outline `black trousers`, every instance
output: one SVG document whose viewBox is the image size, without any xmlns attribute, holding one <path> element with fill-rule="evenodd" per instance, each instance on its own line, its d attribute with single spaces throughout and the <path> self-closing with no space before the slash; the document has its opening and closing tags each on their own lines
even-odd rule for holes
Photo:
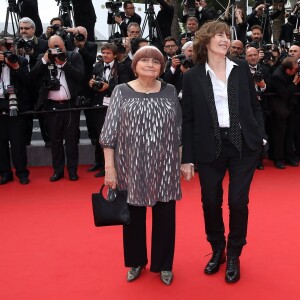
<svg viewBox="0 0 300 300">
<path fill-rule="evenodd" d="M 272 140 L 273 150 L 273 156 L 274 160 L 295 159 L 294 137 L 295 131 L 295 113 L 293 110 L 288 116 L 284 116 L 273 111 L 272 110 L 271 121 Z"/>
<path fill-rule="evenodd" d="M 201 188 L 202 200 L 205 224 L 205 228 L 207 239 L 211 244 L 213 251 L 226 248 L 225 230 L 222 213 L 223 195 L 223 190 L 222 183 L 227 170 L 229 173 L 229 191 L 228 202 L 230 214 L 229 219 L 229 232 L 227 246 L 227 255 L 232 256 L 239 256 L 246 241 L 248 218 L 248 207 L 250 186 L 259 156 L 259 151 L 251 151 L 243 144 L 241 155 L 230 141 L 226 139 L 222 139 L 222 148 L 221 153 L 218 159 L 211 163 L 198 163 L 198 169 Z"/>
<path fill-rule="evenodd" d="M 60 108 L 68 108 L 68 104 L 56 104 L 50 103 L 47 108 L 47 110 L 51 110 L 56 107 L 56 112 L 46 113 L 46 120 L 47 128 L 49 135 L 51 143 L 52 164 L 55 173 L 64 173 L 65 157 L 65 153 L 67 160 L 67 167 L 69 174 L 77 173 L 78 162 L 79 158 L 78 143 L 78 134 L 80 119 L 80 111 L 59 111 Z M 65 151 L 63 142 L 65 139 Z"/>
<path fill-rule="evenodd" d="M 171 271 L 173 266 L 174 251 L 175 243 L 175 215 L 176 201 L 172 201 L 168 202 L 157 202 L 152 209 L 152 235 L 151 260 L 150 271 L 154 272 L 167 271 Z M 146 265 L 148 263 L 146 241 L 146 212 L 147 208 L 145 207 L 130 206 L 131 225 L 123 225 L 123 240 L 125 264 L 126 267 L 134 267 Z"/>
<path fill-rule="evenodd" d="M 9 142 L 11 146 L 11 153 L 12 161 L 16 170 L 16 176 L 20 178 L 28 177 L 29 171 L 27 168 L 26 134 L 27 124 L 27 119 L 22 116 L 11 117 L 6 115 L 0 116 L 0 175 L 6 177 L 12 176 L 12 172 L 11 168 L 10 159 Z"/>
<path fill-rule="evenodd" d="M 95 146 L 95 163 L 99 164 L 102 167 L 104 167 L 104 153 L 102 148 L 99 143 L 99 139 L 103 125 L 105 120 L 107 109 L 108 108 L 98 108 L 100 109 L 86 110 L 84 112 L 86 117 L 86 121 L 90 139 Z"/>
</svg>

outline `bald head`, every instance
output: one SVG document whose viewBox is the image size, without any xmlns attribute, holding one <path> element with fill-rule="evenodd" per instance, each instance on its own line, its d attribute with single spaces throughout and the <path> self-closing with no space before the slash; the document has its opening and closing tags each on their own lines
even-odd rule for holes
<svg viewBox="0 0 300 300">
<path fill-rule="evenodd" d="M 289 55 L 292 57 L 296 57 L 297 59 L 300 58 L 300 47 L 297 45 L 292 45 L 289 50 Z"/>
<path fill-rule="evenodd" d="M 78 33 L 79 34 L 83 34 L 85 38 L 86 41 L 88 34 L 86 28 L 82 26 L 78 26 L 77 28 L 76 26 L 76 29 Z"/>
<path fill-rule="evenodd" d="M 56 35 L 54 35 L 50 37 L 48 41 L 48 45 L 50 49 L 56 48 L 60 48 L 62 50 L 60 51 L 66 52 L 65 45 L 63 40 L 60 36 Z"/>
<path fill-rule="evenodd" d="M 244 51 L 244 47 L 243 43 L 239 40 L 233 40 L 231 43 L 230 50 L 229 50 L 231 58 L 232 57 L 236 57 L 240 56 L 243 52 Z"/>
<path fill-rule="evenodd" d="M 246 51 L 246 60 L 250 66 L 256 66 L 258 64 L 259 60 L 259 53 L 258 49 L 257 49 L 253 47 L 249 47 Z"/>
</svg>

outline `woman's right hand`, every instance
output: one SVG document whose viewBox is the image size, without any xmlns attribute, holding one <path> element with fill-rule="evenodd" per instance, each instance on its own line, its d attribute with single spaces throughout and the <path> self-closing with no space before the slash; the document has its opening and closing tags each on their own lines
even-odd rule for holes
<svg viewBox="0 0 300 300">
<path fill-rule="evenodd" d="M 105 172 L 104 185 L 105 185 L 112 189 L 116 189 L 117 185 L 117 174 L 115 168 L 105 168 Z"/>
<path fill-rule="evenodd" d="M 194 175 L 194 165 L 188 163 L 186 164 L 182 164 L 180 169 L 183 176 L 185 180 L 190 181 Z"/>
</svg>

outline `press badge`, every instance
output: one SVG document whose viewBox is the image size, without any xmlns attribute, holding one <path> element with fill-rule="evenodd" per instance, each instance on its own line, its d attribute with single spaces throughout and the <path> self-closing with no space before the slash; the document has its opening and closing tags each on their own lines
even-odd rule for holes
<svg viewBox="0 0 300 300">
<path fill-rule="evenodd" d="M 104 97 L 103 100 L 103 105 L 105 106 L 109 106 L 111 98 L 109 97 Z"/>
</svg>

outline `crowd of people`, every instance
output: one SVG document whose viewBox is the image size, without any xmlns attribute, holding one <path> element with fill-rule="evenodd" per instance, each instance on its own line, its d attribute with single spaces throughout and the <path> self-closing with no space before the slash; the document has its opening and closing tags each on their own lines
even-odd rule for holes
<svg viewBox="0 0 300 300">
<path fill-rule="evenodd" d="M 199 172 L 207 240 L 211 243 L 213 254 L 204 271 L 206 275 L 218 272 L 221 264 L 227 261 L 225 279 L 229 284 L 240 280 L 240 255 L 246 242 L 248 215 L 249 190 L 255 169 L 263 170 L 265 157 L 273 160 L 275 168 L 284 169 L 286 165 L 297 167 L 300 154 L 300 105 L 298 100 L 300 76 L 300 47 L 295 32 L 288 40 L 287 25 L 283 23 L 281 36 L 287 37 L 278 44 L 272 37 L 272 21 L 284 12 L 284 3 L 276 2 L 271 13 L 268 4 L 257 2 L 248 18 L 242 9 L 229 3 L 224 15 L 224 20 L 213 21 L 214 16 L 207 7 L 205 0 L 195 1 L 194 13 L 191 17 L 191 7 L 184 3 L 183 21 L 186 27 L 185 32 L 175 37 L 171 36 L 171 27 L 174 11 L 168 0 L 158 0 L 161 6 L 151 40 L 142 37 L 141 18 L 135 11 L 132 1 L 123 2 L 124 13 L 116 13 L 119 7 L 109 7 L 107 21 L 113 28 L 109 41 L 101 45 L 101 56 L 97 55 L 98 45 L 89 39 L 86 27 L 65 28 L 61 18 L 53 17 L 45 33 L 37 37 L 35 23 L 27 16 L 19 20 L 19 38 L 15 41 L 7 36 L 0 40 L 0 158 L 0 185 L 6 184 L 13 180 L 12 162 L 21 185 L 30 183 L 26 147 L 31 141 L 33 112 L 37 111 L 45 146 L 51 148 L 53 173 L 49 181 L 54 182 L 64 177 L 65 163 L 70 181 L 77 181 L 80 108 L 84 111 L 89 137 L 95 148 L 95 163 L 86 171 L 96 172 L 95 177 L 104 177 L 105 185 L 127 191 L 132 223 L 123 229 L 125 265 L 130 268 L 126 276 L 129 282 L 138 278 L 148 262 L 146 244 L 146 207 L 153 207 L 152 253 L 150 271 L 159 272 L 162 283 L 170 285 L 173 279 L 172 270 L 175 240 L 175 202 L 181 198 L 180 171 L 186 180 L 193 178 L 195 169 Z M 230 219 L 228 239 L 225 238 L 222 211 L 223 192 L 222 181 L 228 170 L 230 176 L 229 199 Z M 298 3 L 289 16 L 289 24 L 298 23 Z"/>
</svg>

